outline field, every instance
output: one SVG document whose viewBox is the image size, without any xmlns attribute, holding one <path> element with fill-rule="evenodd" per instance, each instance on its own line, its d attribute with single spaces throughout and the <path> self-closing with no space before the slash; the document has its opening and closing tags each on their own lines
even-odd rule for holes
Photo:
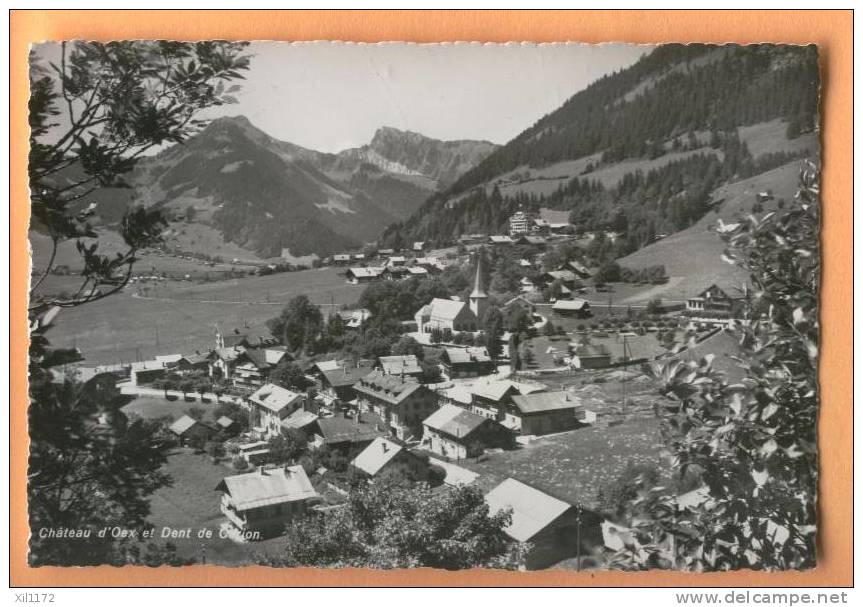
<svg viewBox="0 0 863 607">
<path fill-rule="evenodd" d="M 290 298 L 303 293 L 326 311 L 333 305 L 337 307 L 356 302 L 363 288 L 347 284 L 336 268 L 322 269 L 197 284 L 182 282 L 167 283 L 152 290 L 145 296 L 139 295 L 136 287 L 129 287 L 124 292 L 87 305 L 62 311 L 48 336 L 55 347 L 78 347 L 89 364 L 141 360 L 159 354 L 190 353 L 212 347 L 216 324 L 226 334 L 235 329 L 254 337 L 271 335 L 265 324 L 268 319 L 275 317 Z"/>
<path fill-rule="evenodd" d="M 168 455 L 168 461 L 162 470 L 171 476 L 173 483 L 156 491 L 150 499 L 151 511 L 149 521 L 155 526 L 156 538 L 161 542 L 169 541 L 177 546 L 180 555 L 227 565 L 241 565 L 251 562 L 255 554 L 277 554 L 284 542 L 284 537 L 240 544 L 226 538 L 219 538 L 219 527 L 226 520 L 219 510 L 220 494 L 214 489 L 224 477 L 235 473 L 225 465 L 212 463 L 209 457 L 180 450 Z M 163 528 L 179 529 L 192 528 L 191 539 L 161 539 L 160 535 Z M 201 540 L 196 537 L 198 529 L 210 529 L 213 533 L 212 539 Z"/>
<path fill-rule="evenodd" d="M 584 386 L 575 392 L 588 409 L 597 413 L 597 423 L 593 426 L 539 438 L 518 449 L 490 455 L 481 461 L 465 460 L 458 464 L 482 475 L 478 481 L 484 489 L 489 489 L 508 477 L 516 478 L 562 499 L 595 508 L 597 492 L 603 484 L 613 481 L 626 467 L 628 462 L 639 464 L 652 464 L 664 470 L 661 440 L 658 421 L 653 414 L 651 399 L 654 393 L 653 385 L 641 378 L 627 382 L 626 387 L 618 380 Z M 550 388 L 563 388 L 565 383 L 572 387 L 573 379 L 567 378 L 557 385 L 551 383 Z M 623 389 L 627 389 L 627 405 L 623 406 Z M 602 377 L 615 377 L 619 372 L 603 373 Z"/>
</svg>

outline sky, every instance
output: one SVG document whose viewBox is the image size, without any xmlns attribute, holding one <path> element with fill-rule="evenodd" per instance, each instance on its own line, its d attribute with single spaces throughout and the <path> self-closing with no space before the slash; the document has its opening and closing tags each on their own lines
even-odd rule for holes
<svg viewBox="0 0 863 607">
<path fill-rule="evenodd" d="M 616 44 L 599 45 L 514 43 L 509 45 L 473 43 L 421 44 L 388 43 L 376 44 L 316 42 L 305 43 L 254 42 L 247 50 L 254 56 L 240 91 L 235 96 L 239 103 L 209 109 L 203 117 L 210 118 L 227 115 L 244 115 L 256 126 L 275 138 L 324 152 L 336 152 L 368 143 L 380 126 L 389 126 L 439 139 L 477 139 L 505 143 L 601 76 L 630 65 L 652 47 Z M 40 49 L 49 57 L 58 46 Z"/>
</svg>

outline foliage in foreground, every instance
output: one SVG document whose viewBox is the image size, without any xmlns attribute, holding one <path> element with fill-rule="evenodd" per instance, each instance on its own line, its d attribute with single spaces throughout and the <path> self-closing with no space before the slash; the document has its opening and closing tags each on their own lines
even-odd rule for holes
<svg viewBox="0 0 863 607">
<path fill-rule="evenodd" d="M 284 556 L 266 560 L 265 564 L 277 566 L 356 567 L 393 568 L 422 567 L 457 569 L 480 567 L 516 568 L 522 560 L 524 546 L 512 544 L 502 529 L 511 522 L 511 514 L 505 511 L 491 516 L 481 491 L 475 487 L 463 486 L 434 491 L 423 483 L 413 484 L 395 476 L 352 488 L 345 506 L 295 522 L 289 530 Z"/>
<path fill-rule="evenodd" d="M 745 370 L 745 379 L 732 385 L 711 367 L 712 356 L 698 362 L 672 362 L 657 370 L 665 397 L 664 432 L 676 472 L 681 475 L 696 473 L 705 485 L 697 497 L 683 503 L 662 487 L 645 485 L 628 507 L 634 541 L 611 559 L 611 566 L 638 569 L 657 567 L 704 571 L 740 569 L 801 569 L 815 566 L 818 390 L 817 380 L 819 253 L 819 174 L 810 163 L 801 171 L 799 191 L 791 208 L 759 218 L 751 217 L 728 237 L 727 259 L 750 271 L 752 288 L 745 304 L 746 323 L 734 330 L 743 353 L 737 363 Z"/>
</svg>

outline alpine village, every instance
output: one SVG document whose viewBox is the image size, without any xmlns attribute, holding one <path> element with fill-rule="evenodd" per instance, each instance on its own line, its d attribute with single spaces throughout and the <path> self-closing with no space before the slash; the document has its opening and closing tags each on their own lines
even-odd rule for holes
<svg viewBox="0 0 863 607">
<path fill-rule="evenodd" d="M 686 415 L 682 376 L 720 377 L 723 386 L 744 385 L 751 373 L 741 331 L 752 325 L 765 289 L 737 236 L 798 208 L 818 160 L 817 53 L 809 47 L 665 45 L 646 52 L 634 65 L 599 79 L 502 146 L 483 141 L 442 141 L 382 126 L 367 146 L 326 154 L 272 138 L 242 116 L 216 118 L 173 145 L 121 168 L 124 186 L 105 178 L 72 205 L 80 233 L 58 232 L 50 201 L 34 198 L 31 381 L 31 562 L 35 565 L 212 563 L 230 565 L 564 569 L 698 567 L 713 557 L 717 568 L 746 565 L 699 553 L 700 565 L 684 559 L 685 547 L 705 535 L 678 525 L 670 548 L 638 527 L 643 500 L 662 500 L 671 518 L 690 521 L 716 498 L 704 467 L 679 468 L 681 446 L 667 430 Z M 128 257 L 130 215 L 144 223 L 158 211 L 158 236 L 134 245 L 134 265 Z M 240 44 L 223 51 L 236 74 L 248 67 Z M 772 542 L 794 543 L 799 535 L 770 520 Z M 36 88 L 34 112 L 49 112 L 57 97 Z M 199 55 L 202 70 L 211 56 L 194 45 L 173 52 Z M 91 166 L 98 151 L 83 146 L 79 166 Z M 72 183 L 75 163 L 58 172 Z M 69 60 L 95 61 L 85 50 Z M 95 280 L 99 263 L 115 264 Z"/>
</svg>

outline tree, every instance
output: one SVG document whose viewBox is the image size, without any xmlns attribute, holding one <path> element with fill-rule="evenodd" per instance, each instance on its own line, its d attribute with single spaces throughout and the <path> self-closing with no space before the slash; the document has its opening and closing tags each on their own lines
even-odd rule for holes
<svg viewBox="0 0 863 607">
<path fill-rule="evenodd" d="M 485 313 L 482 322 L 482 329 L 485 336 L 485 344 L 490 356 L 493 360 L 497 360 L 502 354 L 503 348 L 501 341 L 504 331 L 504 316 L 499 307 L 493 305 L 488 308 Z"/>
<path fill-rule="evenodd" d="M 301 367 L 296 362 L 283 360 L 278 363 L 274 369 L 270 372 L 269 381 L 278 385 L 288 388 L 299 390 L 304 390 L 309 384 Z"/>
<path fill-rule="evenodd" d="M 128 285 L 138 250 L 157 242 L 166 222 L 159 211 L 131 208 L 118 223 L 127 248 L 111 256 L 99 253 L 99 243 L 85 240 L 97 236 L 88 222 L 93 205 L 85 205 L 97 188 L 125 186 L 122 177 L 134 168 L 136 159 L 153 146 L 182 142 L 205 125 L 195 117 L 204 109 L 233 101 L 224 84 L 241 77 L 249 61 L 241 53 L 246 44 L 219 42 L 187 43 L 129 41 L 105 44 L 80 42 L 62 43 L 59 61 L 47 65 L 34 54 L 31 69 L 29 185 L 34 226 L 48 234 L 53 245 L 48 261 L 32 282 L 30 308 L 31 337 L 29 375 L 30 381 L 28 499 L 31 534 L 29 560 L 34 565 L 82 565 L 131 562 L 179 564 L 158 547 L 142 552 L 128 542 L 96 537 L 94 532 L 103 527 L 146 528 L 150 494 L 170 480 L 161 470 L 166 445 L 157 422 L 126 420 L 119 408 L 122 403 L 103 375 L 83 384 L 69 380 L 57 385 L 50 380 L 49 370 L 63 350 L 52 349 L 47 336 L 54 318 L 45 312 L 55 306 L 74 307 L 110 296 Z M 54 297 L 40 292 L 40 287 L 56 263 L 57 247 L 67 240 L 75 240 L 84 266 L 82 282 L 71 295 Z M 91 530 L 95 535 L 83 542 L 39 537 L 39 528 Z M 99 204 L 117 214 L 117 199 Z"/>
<path fill-rule="evenodd" d="M 391 347 L 392 354 L 401 356 L 410 355 L 416 356 L 418 360 L 422 360 L 424 357 L 424 350 L 421 344 L 412 337 L 410 336 L 403 336 Z"/>
<path fill-rule="evenodd" d="M 197 421 L 201 421 L 204 417 L 206 413 L 205 409 L 196 406 L 189 408 L 186 412 L 186 414 L 193 419 Z"/>
<path fill-rule="evenodd" d="M 655 314 L 660 314 L 664 311 L 661 298 L 657 297 L 650 300 L 647 305 L 646 308 L 647 313 L 652 315 Z"/>
<path fill-rule="evenodd" d="M 349 493 L 346 506 L 323 517 L 314 516 L 295 521 L 289 529 L 283 556 L 264 560 L 268 565 L 329 567 L 344 566 L 386 568 L 434 567 L 453 570 L 482 566 L 488 567 L 515 568 L 520 564 L 523 546 L 512 546 L 503 529 L 511 520 L 510 512 L 504 511 L 491 515 L 480 490 L 470 486 L 461 486 L 433 492 L 425 483 L 413 484 L 401 477 L 389 477 L 356 486 Z"/>
<path fill-rule="evenodd" d="M 28 477 L 28 509 L 31 534 L 29 558 L 31 565 L 92 565 L 112 563 L 119 557 L 113 538 L 98 538 L 97 533 L 102 527 L 119 525 L 125 528 L 148 529 L 149 496 L 169 480 L 160 469 L 166 460 L 163 450 L 165 444 L 159 437 L 159 424 L 148 420 L 128 420 L 119 408 L 125 403 L 112 375 L 99 375 L 83 384 L 69 381 L 57 385 L 36 361 L 30 371 L 30 455 Z M 39 530 L 60 528 L 90 530 L 90 537 L 74 541 L 45 537 Z"/>
<path fill-rule="evenodd" d="M 267 446 L 271 460 L 276 463 L 283 463 L 292 461 L 305 453 L 308 447 L 306 435 L 300 430 L 289 428 L 282 431 L 280 435 L 270 439 Z"/>
<path fill-rule="evenodd" d="M 661 415 L 676 475 L 696 474 L 707 493 L 701 503 L 680 512 L 673 497 L 660 487 L 645 485 L 628 508 L 637 543 L 615 556 L 611 563 L 627 568 L 670 567 L 698 570 L 809 568 L 815 565 L 815 537 L 817 480 L 818 344 L 819 226 L 819 175 L 810 163 L 800 173 L 800 186 L 794 204 L 783 213 L 751 219 L 726 236 L 726 257 L 750 273 L 751 289 L 743 307 L 747 323 L 733 329 L 741 345 L 745 380 L 732 384 L 712 367 L 712 356 L 693 362 L 670 362 L 657 368 L 662 393 L 671 412 Z"/>
<path fill-rule="evenodd" d="M 279 316 L 267 322 L 268 327 L 274 336 L 280 339 L 282 343 L 295 352 L 311 345 L 320 334 L 323 318 L 319 308 L 311 302 L 307 295 L 298 295 L 290 300 Z"/>
<path fill-rule="evenodd" d="M 51 306 L 72 307 L 109 296 L 128 285 L 138 250 L 158 242 L 166 222 L 160 211 L 133 207 L 120 221 L 120 232 L 127 248 L 115 255 L 100 254 L 98 242 L 86 242 L 98 236 L 89 222 L 94 209 L 84 204 L 99 188 L 129 186 L 122 180 L 144 153 L 156 146 L 184 141 L 205 126 L 197 117 L 202 110 L 236 101 L 230 94 L 239 87 L 225 85 L 243 77 L 241 72 L 248 68 L 249 58 L 241 53 L 247 43 L 211 42 L 126 41 L 103 43 L 75 41 L 61 43 L 59 60 L 48 63 L 35 52 L 31 54 L 30 152 L 28 169 L 32 212 L 35 224 L 49 235 L 53 247 L 47 263 L 32 283 L 30 309 L 38 311 Z M 54 266 L 59 244 L 74 239 L 84 266 L 82 285 L 69 297 L 54 297 L 40 292 L 41 285 Z"/>
</svg>

